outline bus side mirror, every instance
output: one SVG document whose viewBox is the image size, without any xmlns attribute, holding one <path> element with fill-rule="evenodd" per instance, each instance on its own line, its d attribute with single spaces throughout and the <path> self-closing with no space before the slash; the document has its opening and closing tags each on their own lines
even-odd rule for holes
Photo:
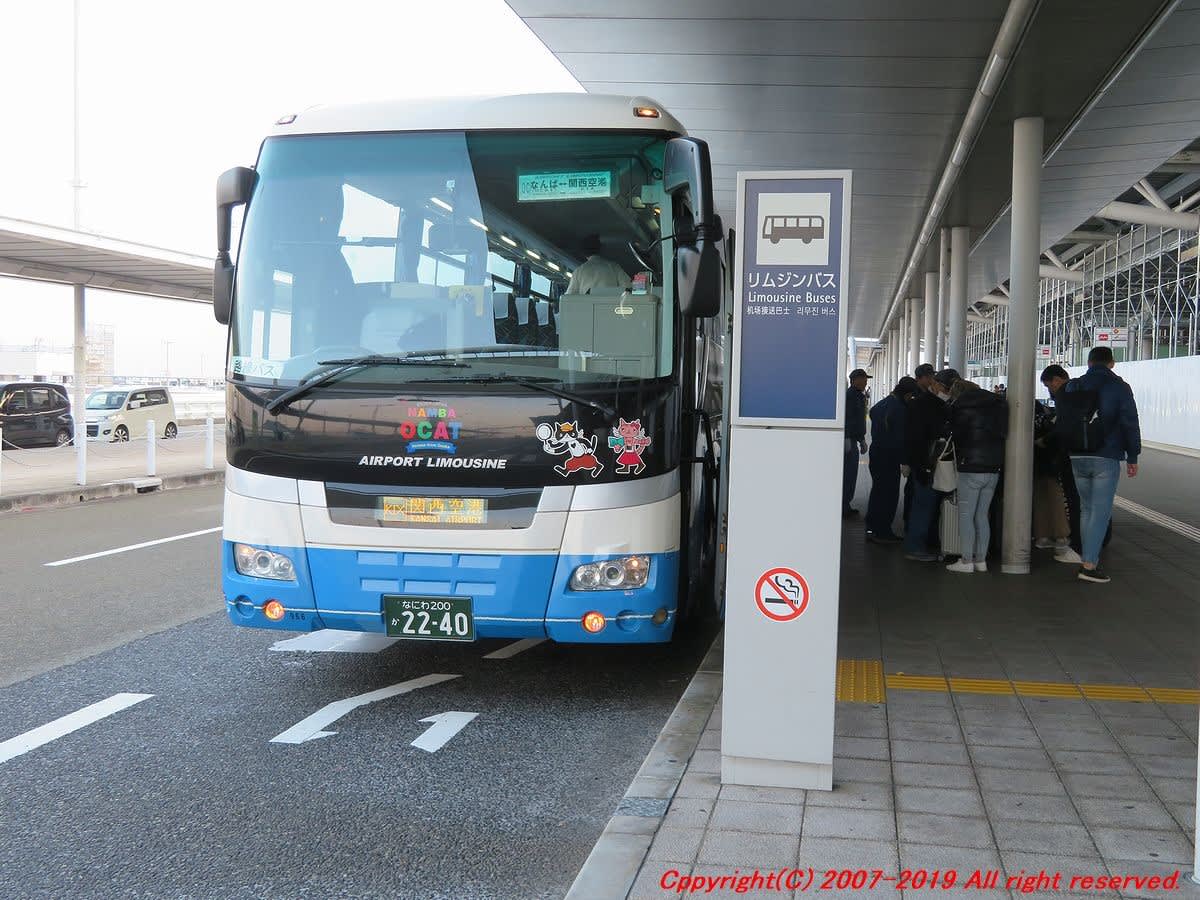
<svg viewBox="0 0 1200 900">
<path fill-rule="evenodd" d="M 256 182 L 256 171 L 247 167 L 236 167 L 226 171 L 218 178 L 216 188 L 217 226 L 217 253 L 213 275 L 213 309 L 216 320 L 223 325 L 229 323 L 232 306 L 235 269 L 230 254 L 233 207 L 247 204 Z"/>
<path fill-rule="evenodd" d="M 716 246 L 722 235 L 722 225 L 714 212 L 710 155 L 706 142 L 695 138 L 681 137 L 668 141 L 664 157 L 664 190 L 672 198 L 675 226 L 675 279 L 681 312 L 688 317 L 707 318 L 718 314 L 721 305 L 722 283 L 721 258 Z"/>
</svg>

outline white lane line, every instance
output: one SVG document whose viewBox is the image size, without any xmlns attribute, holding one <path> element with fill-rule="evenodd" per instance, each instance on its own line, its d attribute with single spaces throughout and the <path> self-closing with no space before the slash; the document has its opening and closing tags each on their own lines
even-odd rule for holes
<svg viewBox="0 0 1200 900">
<path fill-rule="evenodd" d="M 545 642 L 544 638 L 536 639 L 524 639 L 516 641 L 497 650 L 485 655 L 483 659 L 505 659 L 510 658 L 541 643 Z"/>
<path fill-rule="evenodd" d="M 434 754 L 439 750 L 479 714 L 474 712 L 449 711 L 444 713 L 421 719 L 421 723 L 434 723 L 424 732 L 410 745 Z"/>
<path fill-rule="evenodd" d="M 158 545 L 221 531 L 222 525 L 216 527 L 185 533 L 89 554 L 45 563 L 44 566 L 51 567 L 56 567 Z"/>
<path fill-rule="evenodd" d="M 130 693 L 119 693 L 0 743 L 0 763 L 5 762 L 152 697 L 152 694 Z"/>
<path fill-rule="evenodd" d="M 328 704 L 270 740 L 271 743 L 299 744 L 337 733 L 323 729 L 358 707 L 439 683 L 461 677 L 456 674 L 431 674 Z"/>
<path fill-rule="evenodd" d="M 1118 496 L 1113 499 L 1115 506 L 1142 518 L 1152 523 L 1159 525 L 1187 538 L 1200 543 L 1200 529 L 1127 499 Z"/>
<path fill-rule="evenodd" d="M 323 629 L 296 637 L 276 642 L 268 649 L 275 651 L 356 653 L 376 653 L 388 648 L 401 639 L 376 633 L 350 631 L 335 629 Z"/>
</svg>

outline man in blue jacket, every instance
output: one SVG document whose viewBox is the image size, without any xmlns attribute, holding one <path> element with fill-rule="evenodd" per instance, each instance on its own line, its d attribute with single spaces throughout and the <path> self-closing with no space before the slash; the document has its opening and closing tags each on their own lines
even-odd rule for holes
<svg viewBox="0 0 1200 900">
<path fill-rule="evenodd" d="M 907 411 L 906 402 L 909 396 L 918 389 L 916 380 L 906 375 L 900 379 L 893 391 L 870 409 L 871 435 L 869 466 L 872 481 L 865 524 L 867 540 L 877 543 L 897 543 L 902 539 L 894 533 L 892 526 L 896 515 L 900 491 L 901 466 L 905 463 Z"/>
<path fill-rule="evenodd" d="M 850 505 L 855 493 L 860 455 L 867 452 L 866 430 L 867 403 L 865 393 L 869 376 L 862 368 L 851 371 L 849 375 L 849 386 L 846 393 L 844 432 L 844 472 L 842 505 L 843 517 L 856 516 L 858 511 Z"/>
<path fill-rule="evenodd" d="M 1120 474 L 1120 463 L 1125 460 L 1128 477 L 1136 477 L 1141 449 L 1140 425 L 1134 397 L 1130 386 L 1113 372 L 1115 361 L 1110 347 L 1098 346 L 1089 351 L 1087 373 L 1065 384 L 1065 392 L 1095 392 L 1100 437 L 1095 448 L 1071 453 L 1071 465 L 1080 499 L 1082 543 L 1082 566 L 1078 573 L 1078 579 L 1104 584 L 1111 579 L 1100 567 L 1099 560 L 1104 535 L 1109 523 Z"/>
</svg>

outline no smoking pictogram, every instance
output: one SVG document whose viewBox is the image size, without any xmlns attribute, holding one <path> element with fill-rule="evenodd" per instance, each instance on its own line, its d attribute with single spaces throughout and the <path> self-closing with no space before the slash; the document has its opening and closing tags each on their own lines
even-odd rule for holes
<svg viewBox="0 0 1200 900">
<path fill-rule="evenodd" d="M 768 570 L 758 580 L 755 587 L 755 601 L 760 611 L 771 620 L 784 622 L 795 619 L 803 613 L 808 605 L 810 594 L 808 585 L 804 578 L 792 568 L 777 567 Z"/>
</svg>

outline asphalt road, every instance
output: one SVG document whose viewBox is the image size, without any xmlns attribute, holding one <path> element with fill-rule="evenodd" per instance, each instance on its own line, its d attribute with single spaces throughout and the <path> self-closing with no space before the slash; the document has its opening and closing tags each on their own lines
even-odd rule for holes
<svg viewBox="0 0 1200 900">
<path fill-rule="evenodd" d="M 1128 479 L 1123 470 L 1118 490 L 1119 495 L 1195 527 L 1200 527 L 1200 458 L 1146 449 L 1139 459 L 1139 475 Z"/>
<path fill-rule="evenodd" d="M 210 534 L 50 568 L 45 563 L 218 525 L 220 489 L 204 488 L 0 518 L 0 604 L 3 630 L 0 699 L 0 897 L 341 897 L 516 898 L 563 896 L 707 648 L 711 635 L 702 633 L 670 647 L 592 648 L 542 643 L 504 660 L 483 656 L 512 642 L 396 643 L 376 653 L 271 651 L 281 635 L 231 626 L 220 609 L 215 552 L 219 535 Z M 153 696 L 13 758 L 4 759 L 4 741 L 124 691 Z M 432 674 L 458 677 L 356 708 L 322 729 L 334 734 L 296 744 L 270 742 L 327 704 Z M 435 753 L 410 746 L 430 725 L 419 720 L 452 710 L 479 714 Z"/>
</svg>

